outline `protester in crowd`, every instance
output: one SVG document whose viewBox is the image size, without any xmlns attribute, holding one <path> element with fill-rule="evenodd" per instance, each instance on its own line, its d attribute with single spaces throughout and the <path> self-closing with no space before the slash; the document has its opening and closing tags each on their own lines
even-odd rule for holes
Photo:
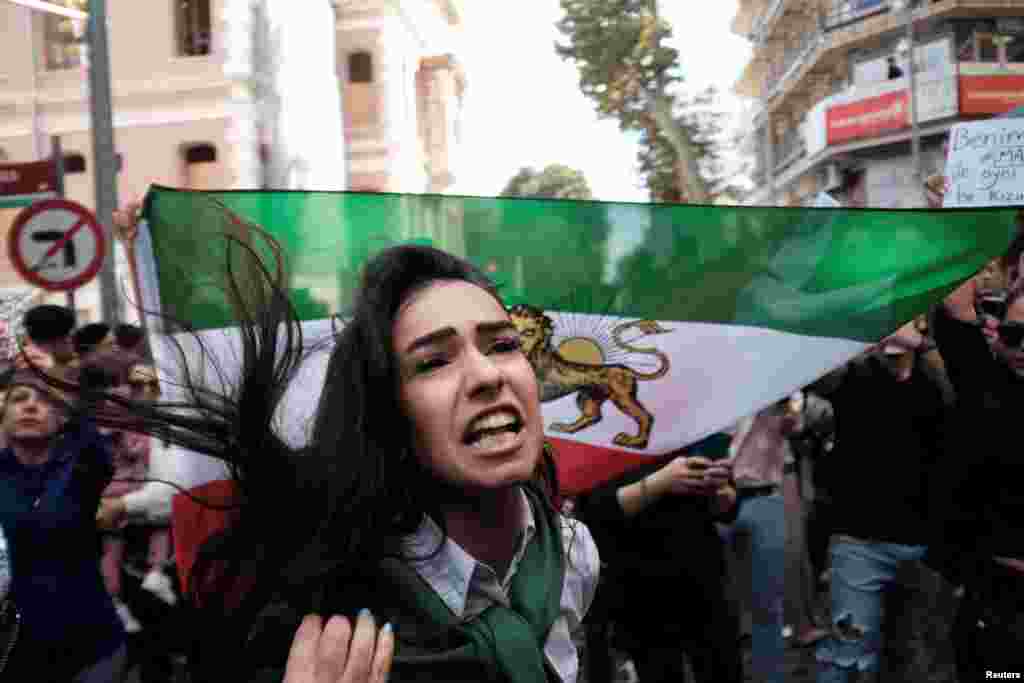
<svg viewBox="0 0 1024 683">
<path fill-rule="evenodd" d="M 831 387 L 819 385 L 835 408 L 836 444 L 832 458 L 837 485 L 833 491 L 831 563 L 831 634 L 817 644 L 818 683 L 846 682 L 855 671 L 879 672 L 883 642 L 882 619 L 884 590 L 896 582 L 899 568 L 923 558 L 929 536 L 925 522 L 928 513 L 927 480 L 940 459 L 946 415 L 941 389 L 921 368 L 917 352 L 924 340 L 913 324 L 908 324 L 856 362 L 843 369 Z"/>
<path fill-rule="evenodd" d="M 98 539 L 94 519 L 100 495 L 112 476 L 111 456 L 104 439 L 85 417 L 74 412 L 68 420 L 61 401 L 38 371 L 19 371 L 9 386 L 0 425 L 9 446 L 0 453 L 0 523 L 8 542 L 11 560 L 13 602 L 21 616 L 20 630 L 3 674 L 4 680 L 67 683 L 106 683 L 119 679 L 125 656 L 125 633 L 101 577 L 97 560 Z"/>
<path fill-rule="evenodd" d="M 800 481 L 800 497 L 803 503 L 805 544 L 816 593 L 820 591 L 828 568 L 828 548 L 832 531 L 830 510 L 832 504 L 831 491 L 836 484 L 830 466 L 834 460 L 830 457 L 835 445 L 834 433 L 835 421 L 834 409 L 830 401 L 808 389 L 804 391 L 800 414 L 800 427 L 790 438 Z M 798 642 L 802 645 L 810 644 L 818 639 L 819 633 L 815 631 L 812 638 L 798 637 Z"/>
<path fill-rule="evenodd" d="M 956 384 L 959 398 L 957 419 L 950 454 L 939 476 L 935 476 L 934 542 L 927 561 L 966 591 L 957 614 L 953 637 L 960 680 L 974 680 L 987 671 L 1012 671 L 1019 662 L 1019 644 L 1024 641 L 1024 551 L 1021 532 L 1024 527 L 1024 501 L 1018 489 L 1024 467 L 1016 442 L 1016 422 L 1024 396 L 1024 280 L 1008 267 L 1019 260 L 1019 242 L 1003 260 L 1003 281 L 1011 285 L 1006 293 L 984 289 L 984 277 L 970 280 L 947 299 L 935 317 L 935 337 Z"/>
<path fill-rule="evenodd" d="M 735 490 L 729 486 L 731 469 L 726 458 L 716 461 L 703 456 L 672 455 L 638 467 L 578 498 L 577 515 L 590 526 L 599 545 L 605 565 L 605 580 L 600 587 L 602 610 L 614 625 L 618 641 L 626 649 L 643 683 L 684 680 L 682 652 L 688 656 L 696 680 L 702 683 L 729 683 L 743 681 L 737 614 L 726 597 L 726 551 L 714 525 L 715 518 L 734 512 Z M 607 646 L 601 643 L 589 643 L 590 647 Z M 699 444 L 691 452 L 701 453 Z"/>
<path fill-rule="evenodd" d="M 805 495 L 805 481 L 790 440 L 793 435 L 802 428 L 801 419 L 806 399 L 801 392 L 792 397 L 785 407 L 787 420 L 790 424 L 785 427 L 785 439 L 783 444 L 784 464 L 781 491 L 785 516 L 785 595 L 784 610 L 786 625 L 783 635 L 790 644 L 800 647 L 810 647 L 827 635 L 827 631 L 820 628 L 816 619 L 817 593 L 807 543 L 807 522 L 808 514 Z"/>
<path fill-rule="evenodd" d="M 737 499 L 736 520 L 730 525 L 722 525 L 727 543 L 742 541 L 743 547 L 738 554 L 748 567 L 742 574 L 750 579 L 750 590 L 752 625 L 752 670 L 758 682 L 775 683 L 784 680 L 783 604 L 785 589 L 785 565 L 786 519 L 782 491 L 783 472 L 788 451 L 787 436 L 798 427 L 797 417 L 790 409 L 790 401 L 785 399 L 740 422 L 730 448 Z"/>
<path fill-rule="evenodd" d="M 46 304 L 33 307 L 26 312 L 23 318 L 23 324 L 31 344 L 50 356 L 57 365 L 65 366 L 73 359 L 75 351 L 72 341 L 72 333 L 76 324 L 75 313 L 66 307 Z"/>
<path fill-rule="evenodd" d="M 326 626 L 311 616 L 296 630 L 303 613 L 354 617 L 357 635 L 383 620 L 389 623 L 376 639 L 373 680 L 390 660 L 388 642 L 397 642 L 391 680 L 577 680 L 578 661 L 571 634 L 580 627 L 597 585 L 598 550 L 585 526 L 563 519 L 556 508 L 553 457 L 544 442 L 537 382 L 507 313 L 491 281 L 468 263 L 429 247 L 404 246 L 385 250 L 366 266 L 351 319 L 337 336 L 309 446 L 299 454 L 273 431 L 272 415 L 303 352 L 299 338 L 281 340 L 281 323 L 295 324 L 280 281 L 244 291 L 247 311 L 257 311 L 259 325 L 246 327 L 240 387 L 233 397 L 193 391 L 193 411 L 118 400 L 145 420 L 146 429 L 183 447 L 233 463 L 241 496 L 227 531 L 212 538 L 201 550 L 189 584 L 203 627 L 193 663 L 200 680 L 255 680 L 260 674 L 301 681 L 300 660 L 323 638 L 317 657 L 328 660 L 348 646 L 349 620 L 339 618 Z"/>
<path fill-rule="evenodd" d="M 927 205 L 929 208 L 936 209 L 942 208 L 944 202 L 946 179 L 942 174 L 935 174 L 928 177 L 924 184 Z"/>
<path fill-rule="evenodd" d="M 141 327 L 132 324 L 120 323 L 114 327 L 112 332 L 116 346 L 125 351 L 135 353 L 141 356 L 145 354 L 144 347 L 145 336 Z"/>
<path fill-rule="evenodd" d="M 103 322 L 95 322 L 80 327 L 72 334 L 72 341 L 75 352 L 79 358 L 99 349 L 113 346 L 115 342 L 110 325 Z"/>
<path fill-rule="evenodd" d="M 103 430 L 111 448 L 115 470 L 114 479 L 103 492 L 104 498 L 122 496 L 140 488 L 148 476 L 150 437 L 132 430 L 119 428 Z M 141 357 L 115 347 L 111 347 L 88 354 L 80 361 L 79 375 L 93 387 L 103 388 L 136 400 L 144 399 L 148 390 L 146 385 L 131 382 L 137 375 L 132 372 L 143 362 Z M 121 581 L 125 550 L 125 539 L 121 529 L 112 529 L 104 535 L 102 565 L 105 582 L 127 631 L 133 633 L 140 631 L 142 626 L 121 598 Z M 172 601 L 176 598 L 171 592 L 162 570 L 170 560 L 170 527 L 149 527 L 147 544 L 149 549 L 144 586 L 148 582 Z"/>
</svg>

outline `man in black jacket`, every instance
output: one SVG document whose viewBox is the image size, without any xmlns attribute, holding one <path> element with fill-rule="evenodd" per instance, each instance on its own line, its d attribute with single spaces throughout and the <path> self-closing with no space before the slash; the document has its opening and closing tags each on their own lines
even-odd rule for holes
<svg viewBox="0 0 1024 683">
<path fill-rule="evenodd" d="M 1020 455 L 1018 422 L 1024 399 L 1024 280 L 1018 277 L 1000 306 L 990 306 L 977 299 L 976 280 L 970 281 L 947 300 L 935 319 L 935 338 L 958 391 L 958 411 L 949 457 L 935 480 L 934 541 L 927 560 L 954 583 L 965 587 L 965 595 L 959 609 L 953 635 L 960 680 L 983 680 L 985 671 L 1018 671 L 1021 660 L 1020 644 L 1024 642 L 1024 457 Z"/>
<path fill-rule="evenodd" d="M 926 482 L 942 451 L 945 404 L 937 383 L 921 368 L 917 353 L 924 340 L 910 324 L 871 351 L 866 358 L 855 361 L 820 386 L 835 409 L 836 450 L 830 455 L 832 474 L 838 484 L 833 491 L 833 535 L 830 548 L 832 620 L 831 633 L 817 645 L 818 683 L 846 683 L 854 671 L 879 672 L 883 642 L 882 619 L 884 591 L 896 583 L 899 569 L 924 557 L 929 532 L 925 523 L 928 507 Z"/>
</svg>

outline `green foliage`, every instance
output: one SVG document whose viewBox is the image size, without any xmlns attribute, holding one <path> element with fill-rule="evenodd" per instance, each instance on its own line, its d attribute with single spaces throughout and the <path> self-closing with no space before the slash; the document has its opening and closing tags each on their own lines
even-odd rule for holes
<svg viewBox="0 0 1024 683">
<path fill-rule="evenodd" d="M 592 199 L 592 193 L 582 172 L 559 164 L 550 164 L 540 171 L 525 167 L 509 180 L 500 196 L 510 197 L 526 197 L 560 199 Z"/>
<path fill-rule="evenodd" d="M 668 132 L 660 125 L 653 111 L 654 97 L 668 98 L 672 103 L 673 123 L 696 157 L 702 182 L 712 198 L 725 191 L 735 194 L 737 189 L 728 183 L 722 160 L 724 145 L 721 140 L 725 114 L 714 111 L 717 94 L 712 88 L 690 97 L 681 95 L 683 76 L 678 66 L 679 52 L 665 43 L 671 36 L 671 26 L 657 17 L 655 0 L 560 0 L 563 16 L 555 25 L 567 42 L 555 44 L 556 53 L 577 66 L 581 91 L 594 102 L 599 116 L 617 119 L 622 130 L 640 132 L 639 169 L 652 198 L 657 201 L 682 201 L 685 195 L 680 156 Z"/>
<path fill-rule="evenodd" d="M 623 129 L 642 129 L 648 116 L 650 92 L 662 92 L 683 81 L 677 67 L 678 52 L 662 42 L 671 35 L 671 29 L 666 23 L 657 19 L 652 0 L 560 0 L 564 15 L 556 27 L 569 41 L 555 45 L 556 52 L 561 58 L 573 61 L 579 70 L 581 91 L 596 103 L 599 115 L 618 118 Z"/>
</svg>

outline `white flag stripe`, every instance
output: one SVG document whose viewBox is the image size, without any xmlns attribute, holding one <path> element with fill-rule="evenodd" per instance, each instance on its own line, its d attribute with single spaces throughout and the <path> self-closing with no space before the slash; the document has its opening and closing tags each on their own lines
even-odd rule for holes
<svg viewBox="0 0 1024 683">
<path fill-rule="evenodd" d="M 658 321 L 669 333 L 638 336 L 634 329 L 622 337 L 638 348 L 654 347 L 669 355 L 670 367 L 664 378 L 637 382 L 637 401 L 655 417 L 647 448 L 623 450 L 654 455 L 670 452 L 733 425 L 736 421 L 791 393 L 863 352 L 869 345 L 851 340 L 811 337 L 760 328 L 718 324 Z M 291 446 L 305 445 L 323 386 L 332 336 L 338 321 L 319 320 L 302 323 L 306 347 L 315 347 L 300 368 L 275 417 L 275 428 Z M 197 333 L 207 355 L 199 353 L 199 342 L 189 333 L 172 337 L 185 350 L 193 380 L 216 391 L 229 391 L 236 385 L 240 349 L 237 329 L 217 329 Z M 639 425 L 608 400 L 603 403 L 601 421 L 572 434 L 549 429 L 551 423 L 571 423 L 580 416 L 576 392 L 542 405 L 546 428 L 551 436 L 609 448 L 622 448 L 614 443 L 617 433 L 637 434 Z M 180 361 L 165 337 L 153 346 L 167 399 L 182 398 Z M 657 368 L 658 360 L 650 355 L 618 349 L 617 362 L 645 373 Z M 574 340 L 586 340 L 580 313 L 574 313 Z M 558 334 L 559 313 L 547 312 L 555 323 L 554 346 L 565 343 L 566 338 Z M 215 468 L 203 466 L 211 474 L 188 477 L 190 481 L 201 483 L 217 477 Z M 611 316 L 592 316 L 595 329 L 607 327 Z"/>
</svg>

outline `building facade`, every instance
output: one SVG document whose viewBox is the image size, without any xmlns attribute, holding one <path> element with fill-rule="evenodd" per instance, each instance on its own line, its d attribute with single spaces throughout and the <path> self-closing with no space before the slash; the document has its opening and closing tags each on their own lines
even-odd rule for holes
<svg viewBox="0 0 1024 683">
<path fill-rule="evenodd" d="M 996 116 L 1024 104 L 1024 0 L 742 0 L 731 29 L 752 41 L 754 54 L 733 90 L 751 101 L 750 128 L 745 150 L 755 158 L 755 191 L 749 203 L 764 205 L 807 205 L 822 191 L 845 188 L 850 177 L 858 178 L 856 196 L 846 196 L 847 201 L 885 208 L 925 206 L 923 180 L 944 168 L 943 139 L 954 123 Z"/>
<path fill-rule="evenodd" d="M 455 180 L 454 160 L 465 79 L 459 59 L 459 40 L 462 30 L 461 0 L 159 0 L 155 1 L 107 0 L 116 151 L 119 157 L 118 193 L 122 202 L 142 196 L 151 183 L 197 189 L 270 187 L 443 193 Z M 6 1 L 0 4 L 0 161 L 32 161 L 50 156 L 50 135 L 60 136 L 66 164 L 65 196 L 91 207 L 95 200 L 84 22 L 48 15 Z M 94 283 L 77 302 L 84 320 L 99 315 Z M 0 289 L 23 287 L 4 255 L 0 260 Z M 4 237 L 17 210 L 0 208 L 0 230 Z M 54 3 L 85 10 L 87 0 L 58 0 Z M 308 1 L 308 13 L 297 12 Z"/>
</svg>

